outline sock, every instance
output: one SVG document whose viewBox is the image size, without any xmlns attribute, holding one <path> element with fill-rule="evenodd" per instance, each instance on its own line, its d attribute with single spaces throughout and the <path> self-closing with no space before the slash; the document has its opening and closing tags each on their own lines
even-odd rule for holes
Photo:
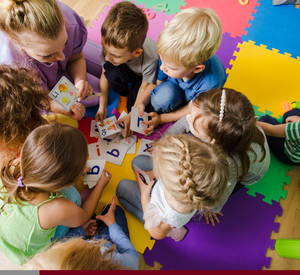
<svg viewBox="0 0 300 275">
<path fill-rule="evenodd" d="M 183 240 L 186 235 L 188 232 L 187 228 L 186 227 L 182 227 L 180 228 L 171 228 L 171 229 L 166 236 L 169 237 L 170 237 L 176 241 L 177 242 Z"/>
<path fill-rule="evenodd" d="M 118 112 L 121 114 L 124 110 L 127 114 L 128 113 L 127 110 L 127 106 L 128 96 L 121 96 L 120 94 L 118 104 Z"/>
</svg>

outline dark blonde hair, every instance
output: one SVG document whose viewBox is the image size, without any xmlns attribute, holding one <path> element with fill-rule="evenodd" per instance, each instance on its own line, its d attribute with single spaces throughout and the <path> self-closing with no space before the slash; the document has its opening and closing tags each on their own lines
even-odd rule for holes
<svg viewBox="0 0 300 275">
<path fill-rule="evenodd" d="M 13 0 L 1 0 L 0 7 L 0 29 L 8 35 L 12 40 L 21 45 L 25 43 L 19 39 L 19 34 L 27 30 L 35 33 L 43 38 L 50 39 L 56 39 L 64 26 L 64 19 L 61 11 L 57 4 L 56 0 L 25 0 L 21 1 Z"/>
<path fill-rule="evenodd" d="M 46 192 L 50 193 L 59 191 L 75 183 L 81 174 L 86 164 L 88 153 L 86 140 L 83 134 L 77 129 L 69 126 L 56 123 L 57 124 L 49 124 L 40 126 L 31 132 L 24 144 L 21 151 L 20 162 L 17 164 L 12 160 L 1 169 L 1 178 L 5 193 L 8 193 L 7 202 L 9 203 L 14 200 L 19 201 L 31 201 L 35 195 L 42 192 Z M 18 186 L 18 177 L 22 177 L 22 181 L 25 187 Z"/>
<path fill-rule="evenodd" d="M 113 253 L 115 250 L 115 245 L 107 249 L 103 253 L 100 248 L 108 242 L 104 240 L 95 240 L 91 242 L 86 242 L 80 238 L 72 238 L 67 241 L 63 241 L 55 244 L 46 251 L 36 254 L 35 257 L 23 266 L 24 269 L 37 270 L 117 270 L 122 269 L 122 266 L 116 263 L 113 258 Z"/>
<path fill-rule="evenodd" d="M 229 165 L 226 159 L 227 156 L 221 151 L 217 145 L 212 145 L 204 142 L 197 138 L 187 135 L 164 135 L 157 143 L 153 150 L 153 158 L 154 172 L 157 177 L 161 179 L 166 188 L 178 202 L 185 204 L 188 208 L 197 209 L 202 211 L 206 209 L 211 209 L 219 203 L 226 190 L 229 178 Z"/>
<path fill-rule="evenodd" d="M 232 89 L 225 88 L 226 95 L 225 100 L 225 111 L 222 121 L 219 121 L 221 99 L 222 89 L 212 89 L 207 92 L 201 94 L 194 100 L 193 104 L 199 108 L 199 113 L 195 118 L 193 123 L 195 124 L 198 118 L 205 116 L 208 120 L 208 125 L 205 133 L 212 139 L 215 139 L 215 143 L 219 145 L 230 157 L 237 156 L 242 164 L 242 175 L 240 181 L 244 178 L 248 171 L 250 164 L 249 157 L 247 153 L 249 150 L 256 154 L 250 147 L 253 142 L 259 143 L 264 156 L 258 161 L 262 161 L 265 157 L 266 152 L 264 146 L 264 136 L 257 127 L 255 115 L 253 107 L 251 103 L 245 95 Z"/>
<path fill-rule="evenodd" d="M 130 52 L 132 52 L 139 48 L 141 48 L 145 40 L 147 34 L 148 28 L 148 21 L 145 15 L 142 10 L 132 3 L 127 1 L 126 1 L 115 4 L 111 9 L 105 19 L 102 25 L 101 30 L 102 39 L 105 44 L 114 46 L 114 47 L 123 49 L 123 48 L 127 47 Z"/>
<path fill-rule="evenodd" d="M 26 138 L 32 130 L 41 125 L 48 123 L 42 117 L 40 113 L 41 109 L 50 110 L 50 105 L 49 100 L 45 90 L 43 88 L 39 77 L 34 73 L 24 68 L 16 68 L 6 65 L 0 65 L 0 126 L 1 132 L 0 136 L 1 152 L 5 152 L 9 147 L 16 155 L 19 151 L 21 146 L 24 142 Z"/>
</svg>

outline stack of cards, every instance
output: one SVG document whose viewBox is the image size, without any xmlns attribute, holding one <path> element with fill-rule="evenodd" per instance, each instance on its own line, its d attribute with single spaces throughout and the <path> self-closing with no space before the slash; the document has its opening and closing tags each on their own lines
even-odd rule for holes
<svg viewBox="0 0 300 275">
<path fill-rule="evenodd" d="M 102 139 L 106 137 L 109 137 L 117 133 L 121 132 L 121 130 L 120 126 L 116 124 L 116 118 L 117 117 L 113 116 L 103 120 L 103 124 L 99 123 L 101 122 L 96 122 L 96 125 L 98 129 L 99 135 Z"/>
<path fill-rule="evenodd" d="M 65 110 L 70 111 L 70 109 L 75 103 L 78 99 L 77 88 L 73 85 L 71 81 L 69 81 L 64 75 L 50 92 L 49 96 L 64 108 Z"/>
<path fill-rule="evenodd" d="M 105 162 L 107 161 L 103 160 L 93 159 L 92 161 L 91 159 L 87 161 L 87 167 L 89 167 L 91 168 L 89 172 L 88 172 L 84 175 L 83 180 L 83 181 L 86 186 L 87 184 L 90 189 L 94 187 L 97 183 L 97 182 L 101 175 L 103 170 L 105 167 Z"/>
</svg>

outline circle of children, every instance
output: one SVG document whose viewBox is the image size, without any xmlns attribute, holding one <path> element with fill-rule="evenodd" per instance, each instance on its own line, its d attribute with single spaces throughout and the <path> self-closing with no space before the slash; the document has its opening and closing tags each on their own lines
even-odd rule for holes
<svg viewBox="0 0 300 275">
<path fill-rule="evenodd" d="M 262 122 L 257 122 L 252 104 L 243 93 L 224 87 L 226 76 L 224 66 L 215 54 L 220 45 L 222 37 L 221 21 L 213 10 L 206 8 L 191 8 L 181 11 L 167 24 L 158 37 L 157 43 L 147 37 L 148 23 L 146 16 L 140 8 L 127 1 L 118 3 L 111 8 L 101 28 L 102 46 L 87 40 L 87 30 L 81 18 L 68 6 L 54 0 L 2 0 L 0 4 L 0 50 L 1 142 L 0 249 L 2 257 L 26 269 L 138 269 L 138 254 L 130 241 L 125 214 L 121 207 L 116 205 L 117 197 L 122 206 L 144 223 L 151 236 L 156 239 L 170 237 L 177 241 L 182 240 L 188 232 L 184 226 L 197 212 L 211 225 L 221 222 L 222 208 L 232 193 L 240 186 L 253 184 L 261 179 L 268 170 L 270 159 L 269 147 L 282 162 L 296 165 L 300 163 L 299 126 L 300 116 L 299 109 L 294 109 L 285 115 L 282 125 L 270 116 L 261 117 Z M 126 135 L 130 137 L 130 113 L 132 105 L 138 109 L 141 116 L 145 110 L 150 114 L 145 135 L 150 135 L 158 125 L 170 122 L 175 122 L 160 139 L 153 141 L 151 156 L 139 155 L 133 159 L 132 165 L 137 181 L 124 179 L 119 182 L 116 193 L 109 206 L 99 215 L 94 214 L 102 192 L 113 175 L 104 169 L 95 187 L 84 201 L 75 187 L 76 183 L 89 168 L 85 166 L 88 156 L 87 142 L 84 136 L 78 129 L 59 123 L 57 117 L 61 114 L 76 120 L 83 118 L 86 107 L 100 105 L 95 118 L 101 122 L 107 115 L 107 109 L 109 88 L 120 94 L 119 101 L 128 114 L 117 122 L 124 122 Z M 70 79 L 78 90 L 78 100 L 68 112 L 47 95 L 63 75 Z M 138 171 L 143 170 L 151 180 L 149 184 L 144 184 Z M 92 96 L 93 92 L 100 92 L 96 98 Z"/>
</svg>

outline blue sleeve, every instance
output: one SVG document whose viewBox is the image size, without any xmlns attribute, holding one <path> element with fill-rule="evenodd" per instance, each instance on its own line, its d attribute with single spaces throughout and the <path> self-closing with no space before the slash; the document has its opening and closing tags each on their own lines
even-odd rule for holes
<svg viewBox="0 0 300 275">
<path fill-rule="evenodd" d="M 127 267 L 133 270 L 138 270 L 139 258 L 138 254 L 136 250 L 129 239 L 118 224 L 115 223 L 109 226 L 109 231 L 110 237 L 112 242 L 116 244 L 117 248 L 114 255 L 114 258 L 121 260 L 123 266 Z"/>
<path fill-rule="evenodd" d="M 159 59 L 159 63 L 158 67 L 157 80 L 161 81 L 165 81 L 169 78 L 168 77 L 160 68 L 162 63 L 160 57 Z"/>
</svg>

